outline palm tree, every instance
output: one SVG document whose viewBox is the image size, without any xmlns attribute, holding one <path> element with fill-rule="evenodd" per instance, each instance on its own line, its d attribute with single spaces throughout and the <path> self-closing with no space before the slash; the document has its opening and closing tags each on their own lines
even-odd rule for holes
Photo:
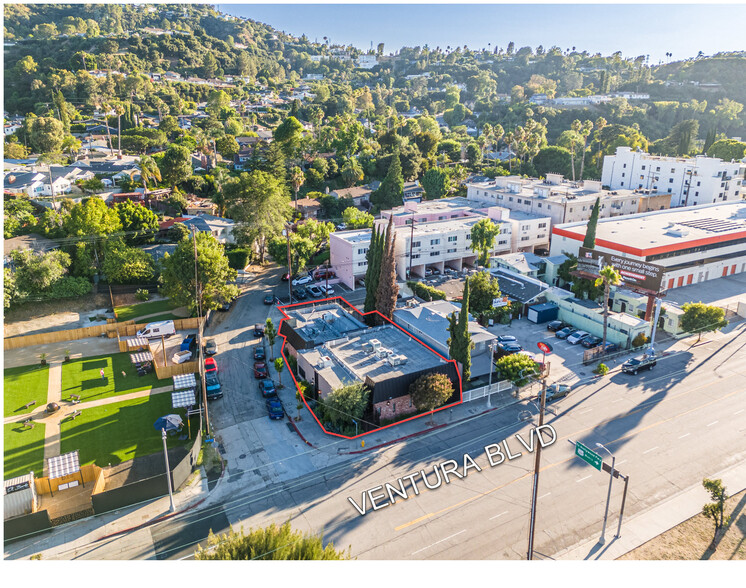
<svg viewBox="0 0 746 588">
<path fill-rule="evenodd" d="M 581 182 L 583 180 L 584 164 L 585 155 L 587 143 L 587 140 L 594 126 L 592 120 L 586 120 L 583 124 L 579 132 L 583 139 L 583 144 L 581 160 L 580 177 Z"/>
<path fill-rule="evenodd" d="M 621 275 L 612 265 L 608 265 L 600 270 L 599 275 L 600 277 L 595 280 L 595 287 L 604 286 L 604 305 L 603 309 L 604 313 L 603 338 L 602 348 L 605 352 L 607 339 L 608 305 L 611 285 L 619 285 L 621 282 Z"/>
<path fill-rule="evenodd" d="M 516 135 L 512 131 L 505 134 L 505 139 L 507 143 L 508 149 L 509 171 L 512 175 L 512 158 L 511 154 L 512 150 L 512 145 Z"/>
<path fill-rule="evenodd" d="M 101 107 L 104 112 L 104 122 L 106 127 L 108 140 L 110 151 L 110 155 L 113 156 L 113 147 L 111 139 L 110 127 L 107 114 L 110 110 L 111 107 L 108 103 L 104 102 Z"/>
<path fill-rule="evenodd" d="M 570 141 L 571 160 L 572 174 L 572 179 L 574 183 L 576 179 L 575 170 L 575 164 L 574 160 L 575 154 L 576 142 L 573 137 Z M 571 130 L 580 136 L 582 129 L 582 123 L 576 118 L 571 125 Z M 582 173 L 581 176 L 582 179 Z"/>
<path fill-rule="evenodd" d="M 297 206 L 298 192 L 300 188 L 303 184 L 305 180 L 305 176 L 303 172 L 299 166 L 294 166 L 290 173 L 290 180 L 293 188 L 294 194 L 295 206 L 297 211 Z"/>
<path fill-rule="evenodd" d="M 159 182 L 162 180 L 160 171 L 154 159 L 150 156 L 143 156 L 140 160 L 140 170 L 141 180 L 147 194 L 148 190 L 148 182 L 155 180 Z"/>
</svg>

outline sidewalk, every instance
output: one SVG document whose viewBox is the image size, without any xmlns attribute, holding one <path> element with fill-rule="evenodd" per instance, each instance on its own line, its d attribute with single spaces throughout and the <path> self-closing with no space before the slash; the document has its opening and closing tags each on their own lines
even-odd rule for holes
<svg viewBox="0 0 746 588">
<path fill-rule="evenodd" d="M 704 504 L 710 499 L 701 482 L 681 492 L 671 498 L 629 518 L 623 520 L 620 539 L 614 538 L 618 522 L 617 518 L 610 520 L 607 529 L 605 545 L 600 545 L 597 538 L 589 540 L 555 554 L 552 559 L 573 560 L 614 560 L 701 512 Z M 714 474 L 711 478 L 716 479 L 721 478 L 731 496 L 746 488 L 746 463 L 741 463 Z"/>
</svg>

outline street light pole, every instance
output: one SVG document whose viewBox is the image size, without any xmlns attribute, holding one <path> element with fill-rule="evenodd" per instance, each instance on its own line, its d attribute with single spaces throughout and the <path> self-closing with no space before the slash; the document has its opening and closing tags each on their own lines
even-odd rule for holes
<svg viewBox="0 0 746 588">
<path fill-rule="evenodd" d="M 286 224 L 285 232 L 287 239 L 287 253 L 288 275 L 288 293 L 289 295 L 288 304 L 292 304 L 292 289 L 291 291 L 292 283 L 291 256 L 290 233 L 290 224 Z"/>
<path fill-rule="evenodd" d="M 609 486 L 608 488 L 606 505 L 602 530 L 599 542 L 602 546 L 605 542 L 605 531 L 607 522 L 613 479 L 615 460 L 615 456 L 602 444 L 597 442 L 596 447 L 603 449 L 609 454 L 612 458 Z"/>
<path fill-rule="evenodd" d="M 527 555 L 527 560 L 533 560 L 533 552 L 537 502 L 540 468 L 541 450 L 542 446 L 538 439 L 543 425 L 546 402 L 546 380 L 549 372 L 548 368 L 542 375 L 542 386 L 539 413 L 539 423 L 538 427 L 535 431 L 537 436 L 537 444 L 534 468 L 534 473 L 532 489 L 532 499 L 530 516 L 529 535 Z"/>
<path fill-rule="evenodd" d="M 492 381 L 494 362 L 494 341 L 492 341 L 489 346 L 490 358 L 490 363 L 489 382 L 487 396 L 487 407 L 491 409 L 491 391 Z"/>
<path fill-rule="evenodd" d="M 166 475 L 168 487 L 170 502 L 170 512 L 174 512 L 175 508 L 173 494 L 170 469 L 167 450 L 167 437 L 165 429 L 162 428 L 162 437 L 166 470 Z"/>
</svg>

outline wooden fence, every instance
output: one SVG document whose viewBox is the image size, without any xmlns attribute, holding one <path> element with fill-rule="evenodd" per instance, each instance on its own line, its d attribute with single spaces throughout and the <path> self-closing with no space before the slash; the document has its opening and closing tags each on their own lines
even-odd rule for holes
<svg viewBox="0 0 746 588">
<path fill-rule="evenodd" d="M 100 474 L 102 474 L 102 469 L 96 465 L 90 464 L 81 467 L 79 472 L 58 478 L 52 479 L 46 477 L 36 478 L 34 481 L 37 494 L 49 494 L 57 491 L 60 485 L 69 483 L 74 481 L 81 482 L 81 475 L 83 483 L 94 482 L 98 485 L 98 479 Z"/>
<path fill-rule="evenodd" d="M 155 371 L 158 379 L 165 379 L 170 378 L 176 375 L 195 373 L 199 373 L 199 363 L 195 361 L 191 361 L 183 363 L 165 366 L 160 366 L 155 362 Z"/>
<path fill-rule="evenodd" d="M 135 336 L 138 330 L 144 328 L 147 323 L 137 324 L 131 321 L 120 323 L 111 323 L 75 329 L 55 331 L 30 335 L 6 338 L 4 340 L 4 349 L 8 350 L 37 345 L 76 340 L 105 335 L 110 338 L 114 338 L 118 336 Z M 174 320 L 176 331 L 182 330 L 197 329 L 199 325 L 199 318 L 194 317 Z"/>
</svg>

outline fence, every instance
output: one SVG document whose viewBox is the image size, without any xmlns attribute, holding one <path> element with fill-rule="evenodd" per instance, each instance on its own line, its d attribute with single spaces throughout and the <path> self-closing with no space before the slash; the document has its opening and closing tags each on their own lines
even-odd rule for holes
<svg viewBox="0 0 746 588">
<path fill-rule="evenodd" d="M 99 475 L 102 471 L 100 467 L 92 464 L 81 466 L 79 472 L 58 478 L 51 479 L 47 477 L 35 478 L 34 482 L 37 494 L 49 494 L 58 491 L 60 485 L 66 484 L 75 481 L 80 482 L 82 477 L 83 484 L 94 481 L 98 484 L 98 479 Z"/>
<path fill-rule="evenodd" d="M 30 335 L 6 338 L 4 340 L 4 349 L 8 350 L 37 345 L 82 339 L 104 335 L 110 338 L 136 335 L 137 331 L 145 327 L 145 324 L 135 324 L 132 320 L 124 323 L 111 323 L 75 329 L 55 331 Z M 179 319 L 174 320 L 175 330 L 197 329 L 199 325 L 199 320 L 196 316 L 191 318 Z"/>
<path fill-rule="evenodd" d="M 4 541 L 9 542 L 15 539 L 45 531 L 51 530 L 53 527 L 47 510 L 37 511 L 37 512 L 5 520 L 4 523 Z"/>
<path fill-rule="evenodd" d="M 487 385 L 482 387 L 469 390 L 463 392 L 463 402 L 468 402 L 486 397 L 489 394 L 506 391 L 512 391 L 513 387 L 512 381 L 505 380 L 504 381 L 496 382 L 491 385 Z"/>
</svg>

